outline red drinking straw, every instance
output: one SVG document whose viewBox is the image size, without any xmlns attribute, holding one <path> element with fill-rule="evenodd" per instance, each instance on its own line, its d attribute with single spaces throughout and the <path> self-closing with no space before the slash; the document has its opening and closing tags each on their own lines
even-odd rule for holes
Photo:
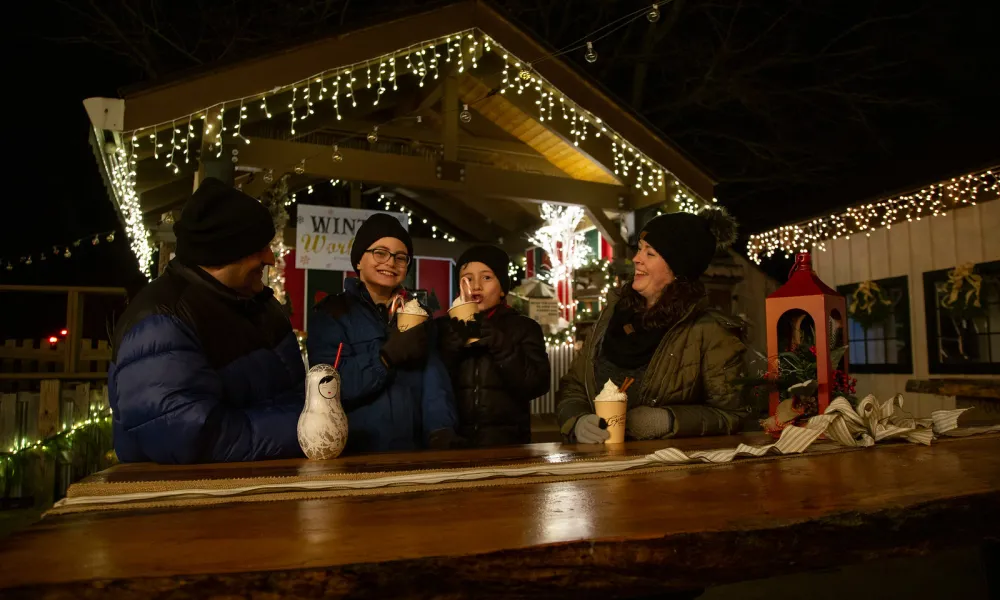
<svg viewBox="0 0 1000 600">
<path fill-rule="evenodd" d="M 343 343 L 339 343 L 338 349 L 337 353 L 333 367 L 337 370 L 339 363 L 343 347 Z"/>
</svg>

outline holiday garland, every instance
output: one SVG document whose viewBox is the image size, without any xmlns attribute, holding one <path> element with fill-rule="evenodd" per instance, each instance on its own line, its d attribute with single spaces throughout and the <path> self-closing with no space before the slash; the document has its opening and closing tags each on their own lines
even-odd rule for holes
<svg viewBox="0 0 1000 600">
<path fill-rule="evenodd" d="M 109 408 L 80 422 L 76 423 L 40 440 L 32 441 L 20 439 L 6 452 L 0 453 L 0 486 L 2 486 L 4 498 L 9 498 L 14 488 L 23 482 L 28 463 L 32 458 L 46 454 L 55 455 L 60 462 L 79 467 L 84 474 L 89 474 L 106 468 L 117 462 L 113 449 L 111 426 L 112 415 Z"/>
<path fill-rule="evenodd" d="M 276 234 L 271 243 L 271 248 L 275 256 L 275 265 L 270 268 L 269 279 L 269 284 L 273 291 L 276 300 L 282 304 L 287 304 L 285 289 L 285 257 L 290 251 L 284 243 L 284 231 L 289 218 L 286 207 L 289 203 L 288 196 L 288 175 L 284 175 L 268 190 L 262 195 L 260 202 L 268 209 L 273 221 Z"/>
</svg>

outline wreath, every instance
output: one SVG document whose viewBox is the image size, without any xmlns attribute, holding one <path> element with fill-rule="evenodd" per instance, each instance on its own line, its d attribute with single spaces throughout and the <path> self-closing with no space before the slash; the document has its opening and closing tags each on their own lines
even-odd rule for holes
<svg viewBox="0 0 1000 600">
<path fill-rule="evenodd" d="M 984 313 L 980 298 L 983 281 L 982 276 L 974 272 L 975 266 L 970 262 L 956 267 L 948 272 L 948 280 L 937 284 L 936 288 L 940 298 L 939 303 L 941 308 L 955 318 L 966 318 L 980 315 Z"/>
<path fill-rule="evenodd" d="M 850 318 L 856 322 L 866 331 L 878 324 L 885 323 L 892 314 L 892 301 L 886 298 L 881 288 L 873 281 L 869 280 L 859 284 L 849 296 L 850 302 L 848 310 Z"/>
</svg>

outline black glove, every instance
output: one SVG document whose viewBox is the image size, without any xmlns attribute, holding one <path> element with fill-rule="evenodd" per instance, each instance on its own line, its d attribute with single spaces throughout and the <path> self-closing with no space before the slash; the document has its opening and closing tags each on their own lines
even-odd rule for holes
<svg viewBox="0 0 1000 600">
<path fill-rule="evenodd" d="M 394 331 L 383 345 L 381 351 L 381 356 L 386 365 L 393 368 L 403 368 L 424 362 L 427 358 L 429 345 L 426 324 L 422 324 L 411 328 L 404 332 Z"/>
<path fill-rule="evenodd" d="M 468 334 L 468 328 L 466 322 L 454 318 L 446 317 L 439 317 L 436 321 L 440 333 L 439 338 L 439 342 L 442 353 L 446 355 L 453 354 L 461 350 L 465 345 L 470 336 Z"/>
<path fill-rule="evenodd" d="M 474 320 L 466 322 L 466 330 L 469 338 L 474 338 L 478 339 L 483 337 L 482 327 L 485 322 L 485 315 L 481 312 L 474 314 Z"/>
<path fill-rule="evenodd" d="M 495 326 L 493 322 L 487 319 L 482 319 L 480 327 L 480 337 L 487 346 L 493 349 L 496 349 L 502 347 L 503 339 L 503 335 L 501 330 Z"/>
</svg>

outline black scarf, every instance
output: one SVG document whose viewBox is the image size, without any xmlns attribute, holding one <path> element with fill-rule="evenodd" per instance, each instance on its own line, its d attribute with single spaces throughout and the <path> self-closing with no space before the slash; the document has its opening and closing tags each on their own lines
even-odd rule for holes
<svg viewBox="0 0 1000 600">
<path fill-rule="evenodd" d="M 602 344 L 601 352 L 602 356 L 620 368 L 631 369 L 648 364 L 667 330 L 667 327 L 650 329 L 645 328 L 642 323 L 642 315 L 617 305 L 612 316 Z"/>
</svg>

